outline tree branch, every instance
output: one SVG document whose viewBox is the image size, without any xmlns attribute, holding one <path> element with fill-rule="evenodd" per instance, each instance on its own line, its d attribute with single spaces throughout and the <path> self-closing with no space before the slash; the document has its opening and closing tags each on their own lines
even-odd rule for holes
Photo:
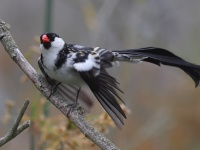
<svg viewBox="0 0 200 150">
<path fill-rule="evenodd" d="M 50 94 L 51 90 L 50 86 L 43 77 L 37 74 L 37 73 L 24 57 L 18 48 L 11 35 L 9 31 L 10 29 L 10 25 L 9 25 L 0 19 L 0 36 L 1 42 L 5 49 L 11 57 L 21 69 L 29 78 L 34 84 L 39 91 L 47 98 Z M 85 119 L 83 116 L 83 112 L 81 108 L 79 107 L 70 112 L 69 117 L 67 114 L 70 108 L 66 106 L 70 104 L 61 96 L 56 93 L 49 98 L 50 102 L 75 124 L 78 129 L 88 138 L 92 141 L 98 146 L 102 149 L 107 150 L 119 150 L 116 146 L 105 137 L 94 129 Z"/>
<path fill-rule="evenodd" d="M 19 126 L 19 124 L 28 106 L 29 102 L 29 100 L 27 99 L 24 104 L 14 124 L 10 131 L 4 136 L 5 137 L 0 138 L 0 147 L 8 142 L 14 138 L 27 128 L 30 126 L 30 120 L 25 121 L 24 123 Z"/>
</svg>

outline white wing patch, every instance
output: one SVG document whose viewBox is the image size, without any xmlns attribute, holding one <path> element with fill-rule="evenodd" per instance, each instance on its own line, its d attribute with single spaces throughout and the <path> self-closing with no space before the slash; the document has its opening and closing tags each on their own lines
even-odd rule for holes
<svg viewBox="0 0 200 150">
<path fill-rule="evenodd" d="M 85 47 L 81 45 L 74 45 L 74 48 L 81 49 Z"/>
<path fill-rule="evenodd" d="M 87 60 L 86 58 L 85 62 L 78 62 L 73 64 L 73 65 L 76 70 L 81 72 L 88 71 L 92 70 L 93 68 L 100 69 L 100 59 L 95 59 L 95 58 L 100 56 L 97 54 L 89 54 Z"/>
</svg>

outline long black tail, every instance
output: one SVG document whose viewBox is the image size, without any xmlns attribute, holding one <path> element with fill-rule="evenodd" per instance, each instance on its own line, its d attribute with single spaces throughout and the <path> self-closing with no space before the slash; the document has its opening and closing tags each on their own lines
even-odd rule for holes
<svg viewBox="0 0 200 150">
<path fill-rule="evenodd" d="M 144 61 L 152 63 L 160 66 L 161 64 L 171 66 L 177 67 L 181 69 L 186 73 L 194 80 L 196 88 L 199 85 L 200 81 L 200 66 L 198 65 L 193 64 L 189 62 L 188 62 L 172 53 L 166 50 L 161 48 L 151 47 L 147 47 L 145 48 L 136 49 L 124 50 L 116 50 L 112 51 L 114 55 L 114 60 L 117 61 L 122 61 L 135 62 Z"/>
</svg>

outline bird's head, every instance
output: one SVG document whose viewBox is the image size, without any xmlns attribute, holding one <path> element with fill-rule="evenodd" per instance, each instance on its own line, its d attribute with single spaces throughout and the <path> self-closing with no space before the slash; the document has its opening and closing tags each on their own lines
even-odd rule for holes
<svg viewBox="0 0 200 150">
<path fill-rule="evenodd" d="M 41 35 L 40 38 L 40 49 L 43 50 L 58 49 L 58 50 L 62 49 L 65 43 L 63 39 L 59 37 L 56 33 L 45 33 Z"/>
</svg>

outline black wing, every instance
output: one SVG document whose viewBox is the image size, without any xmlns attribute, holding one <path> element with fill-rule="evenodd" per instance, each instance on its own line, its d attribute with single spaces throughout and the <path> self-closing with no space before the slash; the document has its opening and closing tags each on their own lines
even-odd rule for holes
<svg viewBox="0 0 200 150">
<path fill-rule="evenodd" d="M 95 76 L 94 71 L 94 70 L 89 71 L 85 72 L 80 72 L 80 75 L 85 82 L 86 82 L 93 93 L 97 99 L 109 115 L 118 127 L 121 128 L 122 124 L 124 124 L 123 117 L 126 118 L 126 116 L 116 99 L 117 96 L 122 102 L 123 102 L 117 93 L 116 90 L 117 88 L 117 90 L 122 92 L 117 85 L 118 83 L 115 78 L 114 78 L 107 73 L 104 69 L 101 69 L 99 75 Z"/>
<path fill-rule="evenodd" d="M 118 83 L 115 78 L 114 78 L 107 73 L 104 67 L 106 63 L 105 62 L 102 57 L 100 53 L 96 51 L 95 47 L 92 51 L 89 47 L 88 51 L 87 48 L 82 48 L 82 49 L 76 52 L 76 56 L 74 59 L 74 63 L 73 65 L 75 70 L 80 73 L 80 75 L 85 82 L 86 82 L 93 93 L 97 99 L 112 119 L 119 128 L 121 128 L 122 124 L 124 124 L 123 117 L 126 118 L 125 114 L 121 108 L 116 98 L 117 97 L 123 102 L 119 96 L 116 91 L 117 88 L 117 90 L 122 92 L 117 85 Z M 72 48 L 75 50 L 78 48 Z"/>
</svg>

